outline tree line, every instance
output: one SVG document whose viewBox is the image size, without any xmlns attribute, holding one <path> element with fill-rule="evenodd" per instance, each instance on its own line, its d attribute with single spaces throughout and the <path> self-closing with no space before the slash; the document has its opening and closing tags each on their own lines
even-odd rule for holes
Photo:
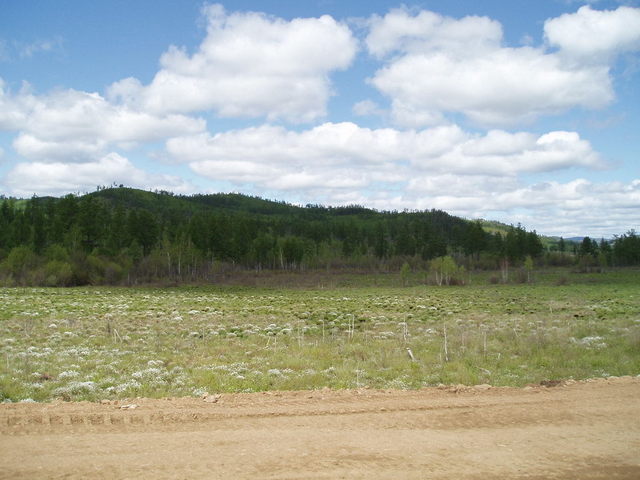
<svg viewBox="0 0 640 480">
<path fill-rule="evenodd" d="M 640 265 L 640 238 L 633 229 L 622 235 L 615 237 L 613 243 L 602 239 L 599 242 L 589 237 L 584 237 L 580 243 L 574 243 L 571 250 L 577 259 L 577 265 L 582 271 L 603 270 L 610 266 Z"/>
<path fill-rule="evenodd" d="M 24 199 L 0 198 L 0 283 L 7 285 L 40 285 L 63 286 L 94 284 L 130 284 L 163 281 L 212 281 L 220 272 L 231 269 L 327 270 L 356 269 L 364 271 L 396 271 L 406 263 L 422 268 L 435 258 L 450 256 L 472 268 L 496 268 L 505 262 L 516 265 L 528 258 L 541 258 L 545 250 L 539 236 L 519 225 L 509 227 L 503 232 L 487 233 L 479 222 L 468 221 L 439 210 L 402 212 L 381 212 L 355 205 L 346 207 L 298 206 L 237 194 L 179 196 L 168 192 L 149 192 L 122 187 L 101 189 L 90 194 Z M 613 244 L 612 257 L 635 261 L 633 256 L 618 255 L 638 238 L 632 234 L 620 238 L 621 247 Z"/>
</svg>

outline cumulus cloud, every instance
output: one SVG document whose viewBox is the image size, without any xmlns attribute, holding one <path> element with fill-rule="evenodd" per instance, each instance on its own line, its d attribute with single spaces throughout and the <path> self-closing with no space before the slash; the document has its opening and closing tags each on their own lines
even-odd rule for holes
<svg viewBox="0 0 640 480">
<path fill-rule="evenodd" d="M 375 133 L 366 129 L 361 129 L 353 124 L 325 124 L 301 133 L 292 132 L 281 127 L 265 126 L 223 133 L 212 136 L 208 134 L 170 139 L 167 143 L 167 150 L 175 159 L 187 163 L 199 175 L 215 180 L 225 180 L 237 184 L 284 191 L 301 190 L 309 191 L 364 188 L 375 178 L 380 177 L 384 170 L 392 170 L 392 164 L 387 156 L 394 143 L 391 138 L 396 133 L 392 131 Z M 360 146 L 371 142 L 378 151 L 359 151 Z M 372 170 L 363 166 L 374 166 Z"/>
<path fill-rule="evenodd" d="M 365 41 L 369 52 L 380 58 L 395 52 L 414 53 L 423 53 L 427 51 L 436 51 L 455 52 L 456 54 L 469 57 L 499 48 L 502 38 L 502 27 L 499 22 L 492 20 L 487 17 L 471 16 L 465 17 L 459 20 L 444 16 L 428 11 L 421 10 L 414 16 L 405 8 L 391 10 L 384 18 L 374 14 L 369 21 L 370 31 Z"/>
<path fill-rule="evenodd" d="M 123 148 L 142 142 L 159 140 L 178 134 L 197 133 L 205 128 L 204 120 L 176 114 L 158 116 L 123 105 L 114 105 L 97 93 L 90 93 L 70 89 L 55 91 L 46 95 L 35 95 L 27 87 L 15 94 L 8 92 L 0 81 L 0 129 L 20 131 L 13 143 L 14 149 L 21 155 L 32 160 L 45 161 L 81 161 L 92 160 L 105 153 L 108 146 L 113 145 Z"/>
<path fill-rule="evenodd" d="M 92 190 L 98 185 L 116 183 L 144 189 L 149 188 L 169 190 L 180 193 L 192 191 L 193 187 L 180 178 L 175 176 L 158 174 L 150 174 L 136 167 L 127 159 L 115 153 L 110 153 L 95 161 L 76 164 L 57 162 L 52 163 L 30 162 L 18 163 L 8 173 L 3 182 L 15 196 L 28 197 L 34 194 L 47 195 L 61 195 L 71 192 Z"/>
<path fill-rule="evenodd" d="M 588 6 L 583 6 L 576 13 L 566 14 L 546 21 L 544 27 L 545 37 L 550 44 L 559 48 L 565 57 L 576 59 L 588 62 L 607 62 L 620 53 L 640 50 L 640 8 L 622 6 L 615 10 L 597 11 Z"/>
<path fill-rule="evenodd" d="M 24 86 L 19 95 L 12 95 L 8 89 L 4 80 L 0 76 L 0 130 L 10 131 L 15 130 L 19 130 L 23 126 L 27 116 L 28 109 L 31 108 L 31 99 L 28 94 L 28 89 Z"/>
<path fill-rule="evenodd" d="M 136 79 L 126 79 L 113 85 L 109 91 L 111 98 L 126 102 L 139 102 L 146 110 L 158 113 L 213 110 L 222 117 L 265 117 L 270 120 L 281 119 L 308 122 L 324 115 L 327 101 L 332 92 L 328 75 L 333 71 L 347 68 L 351 64 L 357 49 L 357 43 L 349 28 L 326 15 L 316 18 L 297 18 L 289 21 L 259 13 L 228 13 L 218 4 L 206 6 L 203 10 L 207 20 L 207 35 L 197 51 L 192 56 L 184 49 L 173 46 L 163 54 L 160 62 L 162 67 L 149 86 L 142 86 Z"/>
<path fill-rule="evenodd" d="M 310 185 L 319 185 L 328 177 L 340 178 L 345 186 L 351 187 L 381 180 L 403 181 L 416 172 L 445 173 L 467 175 L 513 176 L 525 172 L 545 172 L 574 167 L 599 168 L 604 166 L 603 161 L 587 141 L 574 132 L 555 131 L 540 136 L 525 132 L 513 133 L 495 130 L 484 135 L 470 134 L 455 126 L 444 126 L 418 131 L 402 131 L 394 129 L 368 129 L 349 122 L 339 123 L 327 123 L 298 133 L 281 127 L 267 125 L 211 135 L 207 133 L 170 139 L 167 143 L 167 150 L 176 160 L 188 163 L 196 172 L 209 178 L 281 188 L 299 188 L 303 179 Z"/>
<path fill-rule="evenodd" d="M 14 150 L 24 157 L 30 159 L 51 162 L 63 161 L 66 162 L 80 162 L 99 157 L 105 151 L 107 144 L 105 140 L 97 138 L 93 139 L 84 139 L 48 140 L 44 140 L 32 134 L 20 133 L 14 140 L 12 145 Z"/>
<path fill-rule="evenodd" d="M 524 47 L 516 49 L 503 48 L 479 57 L 469 58 L 456 58 L 444 53 L 424 54 L 409 54 L 398 59 L 378 71 L 370 81 L 373 85 L 391 98 L 396 121 L 409 126 L 428 125 L 441 122 L 444 113 L 459 112 L 481 125 L 511 125 L 533 121 L 541 115 L 558 113 L 576 106 L 591 108 L 601 108 L 613 100 L 613 92 L 607 68 L 595 66 L 585 70 L 566 70 L 557 56 L 543 55 L 539 49 Z"/>
<path fill-rule="evenodd" d="M 454 19 L 423 10 L 415 14 L 405 8 L 393 10 L 383 17 L 374 16 L 370 20 L 370 31 L 366 41 L 368 52 L 386 62 L 369 81 L 376 88 L 391 99 L 394 118 L 399 125 L 414 127 L 443 123 L 447 113 L 462 113 L 477 124 L 485 126 L 509 126 L 532 121 L 543 115 L 556 114 L 577 107 L 596 109 L 610 104 L 614 98 L 610 68 L 606 62 L 579 63 L 575 59 L 592 53 L 604 55 L 637 48 L 639 35 L 635 17 L 640 14 L 640 9 L 622 7 L 612 12 L 600 12 L 583 6 L 576 14 L 567 15 L 545 22 L 545 33 L 549 43 L 560 47 L 560 53 L 528 46 L 513 48 L 504 46 L 501 25 L 485 17 L 468 17 Z"/>
</svg>

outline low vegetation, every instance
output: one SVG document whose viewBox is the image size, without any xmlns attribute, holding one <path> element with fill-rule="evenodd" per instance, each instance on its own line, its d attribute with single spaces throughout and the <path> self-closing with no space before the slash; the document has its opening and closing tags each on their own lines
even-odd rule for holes
<svg viewBox="0 0 640 480">
<path fill-rule="evenodd" d="M 640 301 L 638 271 L 622 270 L 597 274 L 575 273 L 568 270 L 526 272 L 536 283 L 492 284 L 490 274 L 465 274 L 466 285 L 424 285 L 424 274 L 403 267 L 401 274 L 370 276 L 285 277 L 290 280 L 315 278 L 316 283 L 308 288 L 274 288 L 274 277 L 256 275 L 253 287 L 225 286 L 158 288 L 87 287 L 63 289 L 41 288 L 0 288 L 0 401 L 96 400 L 133 397 L 198 396 L 206 392 L 246 392 L 283 389 L 356 388 L 360 387 L 409 389 L 442 384 L 483 384 L 519 386 L 550 380 L 640 374 Z"/>
</svg>

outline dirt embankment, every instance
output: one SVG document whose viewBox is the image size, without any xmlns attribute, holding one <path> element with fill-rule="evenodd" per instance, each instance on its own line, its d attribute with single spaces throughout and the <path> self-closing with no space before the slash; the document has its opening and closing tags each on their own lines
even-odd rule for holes
<svg viewBox="0 0 640 480">
<path fill-rule="evenodd" d="M 137 399 L 125 402 L 29 404 L 0 405 L 0 478 L 219 479 L 366 479 L 549 479 L 640 479 L 640 378 L 621 378 L 519 389 L 478 387 L 436 388 L 417 391 L 318 391 L 225 395 L 205 399 Z"/>
</svg>

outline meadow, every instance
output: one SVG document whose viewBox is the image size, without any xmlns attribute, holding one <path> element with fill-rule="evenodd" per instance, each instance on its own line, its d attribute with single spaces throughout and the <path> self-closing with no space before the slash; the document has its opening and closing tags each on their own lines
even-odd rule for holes
<svg viewBox="0 0 640 480">
<path fill-rule="evenodd" d="M 159 288 L 0 288 L 0 401 L 102 400 L 140 397 L 199 396 L 210 393 L 341 388 L 413 389 L 444 384 L 518 386 L 556 380 L 640 374 L 640 271 L 622 270 L 605 273 L 536 272 L 534 283 L 493 284 L 486 275 L 472 276 L 467 286 L 425 286 L 421 274 L 413 274 L 409 280 L 396 275 L 331 277 L 303 287 L 305 277 L 287 279 L 299 287 L 263 286 L 258 279 L 255 286 L 211 286 Z"/>
</svg>

